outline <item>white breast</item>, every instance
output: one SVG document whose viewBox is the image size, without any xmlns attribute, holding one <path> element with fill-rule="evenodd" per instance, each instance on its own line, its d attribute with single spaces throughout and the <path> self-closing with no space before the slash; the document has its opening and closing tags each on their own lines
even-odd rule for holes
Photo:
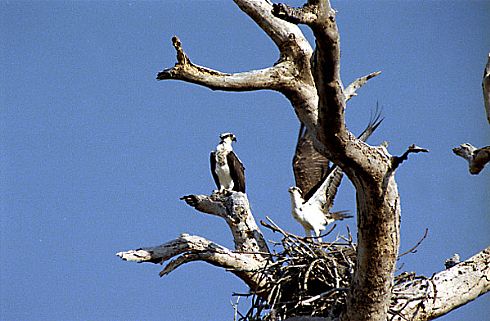
<svg viewBox="0 0 490 321">
<path fill-rule="evenodd" d="M 230 172 L 230 171 L 226 158 L 226 154 L 219 150 L 216 154 L 216 166 L 215 173 L 217 174 L 221 187 L 230 190 L 233 188 L 234 184 L 231 177 Z"/>
</svg>

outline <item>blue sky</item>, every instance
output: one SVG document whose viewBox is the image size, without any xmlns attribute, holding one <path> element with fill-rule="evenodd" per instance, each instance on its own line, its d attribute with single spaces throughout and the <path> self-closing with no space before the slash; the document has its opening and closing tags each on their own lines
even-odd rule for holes
<svg viewBox="0 0 490 321">
<path fill-rule="evenodd" d="M 198 86 L 174 81 L 156 82 L 155 73 L 176 63 L 170 38 L 177 34 L 193 62 L 230 73 L 271 66 L 279 55 L 269 38 L 230 1 L 0 1 L 1 65 L 0 107 L 1 243 L 0 308 L 1 320 L 231 320 L 233 312 L 230 303 L 232 291 L 243 292 L 247 288 L 229 273 L 203 263 L 190 263 L 161 280 L 158 276 L 161 265 L 124 263 L 113 254 L 119 251 L 160 244 L 184 232 L 200 235 L 232 248 L 233 242 L 224 222 L 189 209 L 178 197 L 192 193 L 210 193 L 214 186 L 207 163 L 220 132 L 233 131 L 239 139 L 235 149 L 246 166 L 248 195 L 257 220 L 270 216 L 283 227 L 297 234 L 303 231 L 291 218 L 287 189 L 293 182 L 291 163 L 298 123 L 287 100 L 276 92 L 234 93 L 214 92 Z M 482 103 L 481 78 L 490 44 L 490 1 L 410 1 L 334 1 L 341 35 L 343 83 L 378 69 L 384 74 L 370 81 L 349 104 L 346 124 L 355 133 L 362 131 L 377 100 L 384 109 L 385 121 L 370 142 L 376 144 L 389 140 L 391 154 L 401 154 L 412 142 L 432 150 L 428 155 L 414 155 L 396 172 L 402 201 L 402 252 L 416 243 L 427 227 L 430 233 L 415 255 L 402 257 L 403 270 L 414 271 L 428 276 L 443 269 L 443 261 L 457 251 L 464 260 L 490 244 L 490 215 L 489 168 L 478 176 L 470 176 L 465 161 L 452 155 L 451 148 L 468 141 L 477 146 L 488 145 L 490 137 Z M 479 321 L 489 312 L 490 300 L 487 295 L 441 319 Z M 355 211 L 355 196 L 351 183 L 344 180 L 334 208 Z M 279 236 L 266 232 L 267 239 L 275 239 Z M 346 223 L 354 230 L 355 220 Z M 337 231 L 346 229 L 342 222 Z"/>
</svg>

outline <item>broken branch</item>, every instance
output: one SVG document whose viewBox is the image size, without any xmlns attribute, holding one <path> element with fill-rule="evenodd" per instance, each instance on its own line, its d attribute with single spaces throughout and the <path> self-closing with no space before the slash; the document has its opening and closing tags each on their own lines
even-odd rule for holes
<svg viewBox="0 0 490 321">
<path fill-rule="evenodd" d="M 408 159 L 408 155 L 412 153 L 416 153 L 425 152 L 425 153 L 429 152 L 429 150 L 415 145 L 416 144 L 411 144 L 408 148 L 405 152 L 405 153 L 400 156 L 393 156 L 392 159 L 392 168 L 393 170 L 397 168 L 402 162 Z"/>
<path fill-rule="evenodd" d="M 116 253 L 117 256 L 126 261 L 158 263 L 162 263 L 174 257 L 178 257 L 168 264 L 160 274 L 160 276 L 164 276 L 182 265 L 189 262 L 198 260 L 207 262 L 213 265 L 227 269 L 239 277 L 248 285 L 253 289 L 257 289 L 265 284 L 264 279 L 256 272 L 266 264 L 265 261 L 255 259 L 254 255 L 236 253 L 218 244 L 201 237 L 183 234 L 176 239 L 158 246 L 144 248 Z"/>
<path fill-rule="evenodd" d="M 430 278 L 419 278 L 405 282 L 396 285 L 393 291 L 399 293 L 399 296 L 395 293 L 393 297 L 394 301 L 391 308 L 399 312 L 389 320 L 399 321 L 406 320 L 420 321 L 431 320 L 446 314 L 454 309 L 471 301 L 490 290 L 490 246 L 484 250 L 465 261 L 457 264 L 450 268 L 435 274 Z"/>
<path fill-rule="evenodd" d="M 246 193 L 232 192 L 229 194 L 223 194 L 215 193 L 210 196 L 204 195 L 188 195 L 181 198 L 188 204 L 201 212 L 218 216 L 224 218 L 232 233 L 235 244 L 235 250 L 239 252 L 254 253 L 255 258 L 259 260 L 267 260 L 268 256 L 259 253 L 269 253 L 268 247 L 262 233 L 259 228 L 252 214 Z"/>
<path fill-rule="evenodd" d="M 490 160 L 490 145 L 482 148 L 478 148 L 468 143 L 464 143 L 457 147 L 452 150 L 456 155 L 462 157 L 468 161 L 469 168 L 469 172 L 474 175 L 479 174 Z"/>
<path fill-rule="evenodd" d="M 356 91 L 365 84 L 366 84 L 368 80 L 377 76 L 381 74 L 381 71 L 377 71 L 364 76 L 357 79 L 344 89 L 344 93 L 346 101 L 357 95 Z"/>
<path fill-rule="evenodd" d="M 213 90 L 234 91 L 245 91 L 269 89 L 270 90 L 280 90 L 292 80 L 292 76 L 287 76 L 288 72 L 287 62 L 279 63 L 272 67 L 253 71 L 231 74 L 225 73 L 201 66 L 192 63 L 187 55 L 183 50 L 181 42 L 178 37 L 174 36 L 172 41 L 177 53 L 177 62 L 174 67 L 163 70 L 157 74 L 157 80 L 175 79 L 197 84 L 207 87 Z"/>
</svg>

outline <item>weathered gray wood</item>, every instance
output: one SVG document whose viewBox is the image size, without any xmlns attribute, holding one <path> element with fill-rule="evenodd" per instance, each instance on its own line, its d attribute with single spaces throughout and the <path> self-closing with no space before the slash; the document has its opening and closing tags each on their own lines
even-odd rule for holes
<svg viewBox="0 0 490 321">
<path fill-rule="evenodd" d="M 346 101 L 357 95 L 357 90 L 365 84 L 366 84 L 368 80 L 377 76 L 381 74 L 381 71 L 377 71 L 364 76 L 357 79 L 344 89 L 344 93 Z"/>
<path fill-rule="evenodd" d="M 157 246 L 141 248 L 142 249 L 124 251 L 116 254 L 120 258 L 127 261 L 157 263 L 161 263 L 175 258 L 161 271 L 160 276 L 167 275 L 181 265 L 189 262 L 198 260 L 207 262 L 225 269 L 233 273 L 243 280 L 251 289 L 259 289 L 264 283 L 264 279 L 257 271 L 264 266 L 265 261 L 256 259 L 253 254 L 237 253 L 204 238 L 186 234 L 182 234 L 176 239 Z"/>
<path fill-rule="evenodd" d="M 441 272 L 434 274 L 431 278 L 425 279 L 418 279 L 404 283 L 394 288 L 395 298 L 398 298 L 392 306 L 390 311 L 395 311 L 399 314 L 393 316 L 392 320 L 401 321 L 405 320 L 422 321 L 431 320 L 440 317 L 490 291 L 490 246 L 484 250 L 465 261 L 461 262 L 450 268 Z"/>
<path fill-rule="evenodd" d="M 459 146 L 454 148 L 453 149 L 454 154 L 463 158 L 467 160 L 469 167 L 469 172 L 474 175 L 479 174 L 490 160 L 490 145 L 482 148 L 478 148 L 468 143 L 464 143 Z"/>
<path fill-rule="evenodd" d="M 245 91 L 265 89 L 279 90 L 280 88 L 285 86 L 284 82 L 288 80 L 287 73 L 287 63 L 279 64 L 269 68 L 247 72 L 231 74 L 218 71 L 205 67 L 200 66 L 192 63 L 184 51 L 180 40 L 176 36 L 171 39 L 177 52 L 177 63 L 171 68 L 166 69 L 158 73 L 157 80 L 176 79 L 205 86 L 213 90 L 236 91 Z M 288 79 L 291 80 L 291 75 Z"/>
<path fill-rule="evenodd" d="M 241 252 L 252 253 L 255 258 L 259 260 L 268 260 L 269 256 L 260 253 L 269 253 L 268 247 L 262 233 L 259 228 L 251 211 L 248 199 L 245 193 L 237 192 L 231 192 L 230 194 L 224 195 L 216 193 L 210 196 L 202 195 L 189 195 L 182 198 L 191 206 L 204 213 L 220 216 L 225 220 L 231 231 L 235 244 L 235 250 Z"/>
</svg>

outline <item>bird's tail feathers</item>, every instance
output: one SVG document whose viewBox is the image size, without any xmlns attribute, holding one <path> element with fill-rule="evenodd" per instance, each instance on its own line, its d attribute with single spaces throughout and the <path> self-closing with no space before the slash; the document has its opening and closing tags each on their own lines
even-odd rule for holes
<svg viewBox="0 0 490 321">
<path fill-rule="evenodd" d="M 351 215 L 347 215 L 351 212 L 347 210 L 344 210 L 342 211 L 333 212 L 329 213 L 329 215 L 330 217 L 335 220 L 341 220 L 354 217 Z"/>
</svg>

